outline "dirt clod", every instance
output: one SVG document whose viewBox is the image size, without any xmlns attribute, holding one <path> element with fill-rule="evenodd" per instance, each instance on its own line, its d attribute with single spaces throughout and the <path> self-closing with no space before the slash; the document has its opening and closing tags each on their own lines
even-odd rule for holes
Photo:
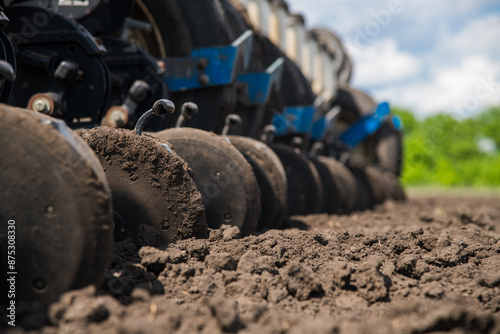
<svg viewBox="0 0 500 334">
<path fill-rule="evenodd" d="M 89 288 L 68 292 L 49 308 L 45 318 L 40 308 L 31 308 L 19 314 L 19 323 L 43 333 L 268 333 L 294 334 L 299 333 L 377 334 L 394 333 L 500 333 L 500 203 L 498 199 L 418 198 L 405 203 L 390 202 L 371 211 L 345 216 L 314 215 L 294 218 L 301 229 L 271 230 L 261 234 L 240 238 L 237 229 L 229 227 L 210 231 L 209 239 L 188 239 L 154 246 L 142 246 L 127 240 L 115 243 L 115 253 L 105 283 L 98 289 Z M 155 229 L 144 228 L 146 236 L 155 236 Z M 432 219 L 421 220 L 423 213 Z"/>
</svg>

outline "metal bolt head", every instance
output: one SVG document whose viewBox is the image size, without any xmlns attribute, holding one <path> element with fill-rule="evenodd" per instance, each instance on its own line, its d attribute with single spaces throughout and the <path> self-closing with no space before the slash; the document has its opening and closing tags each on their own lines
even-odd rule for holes
<svg viewBox="0 0 500 334">
<path fill-rule="evenodd" d="M 202 58 L 198 60 L 197 63 L 198 68 L 202 70 L 203 69 L 207 67 L 209 62 L 208 63 L 208 59 L 204 58 Z"/>
<path fill-rule="evenodd" d="M 199 74 L 198 80 L 200 84 L 205 85 L 209 84 L 210 80 L 210 77 L 209 76 L 205 74 L 201 74 L 200 76 Z"/>
<path fill-rule="evenodd" d="M 45 114 L 50 114 L 52 105 L 48 99 L 44 97 L 39 97 L 35 99 L 32 104 L 32 109 L 37 112 Z"/>
<path fill-rule="evenodd" d="M 130 86 L 129 90 L 129 94 L 132 99 L 136 102 L 140 102 L 144 101 L 147 97 L 149 92 L 150 92 L 150 85 L 146 82 L 142 80 L 137 80 Z"/>
<path fill-rule="evenodd" d="M 47 205 L 45 208 L 45 213 L 50 216 L 55 214 L 55 210 L 56 211 L 54 206 L 52 205 Z"/>
<path fill-rule="evenodd" d="M 111 113 L 109 117 L 111 124 L 115 125 L 113 126 L 116 127 L 121 127 L 125 125 L 126 121 L 126 117 L 123 111 L 118 109 L 114 109 Z"/>
</svg>

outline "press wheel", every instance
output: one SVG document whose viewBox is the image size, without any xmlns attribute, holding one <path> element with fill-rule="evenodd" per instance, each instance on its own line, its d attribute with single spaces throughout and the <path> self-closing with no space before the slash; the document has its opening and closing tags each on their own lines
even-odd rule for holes
<svg viewBox="0 0 500 334">
<path fill-rule="evenodd" d="M 283 166 L 277 155 L 273 152 L 271 148 L 262 142 L 254 139 L 238 136 L 227 136 L 230 141 L 243 155 L 252 167 L 258 183 L 261 194 L 261 216 L 258 223 L 258 230 L 276 228 L 280 228 L 284 221 L 287 209 L 287 187 L 286 174 Z"/>
<path fill-rule="evenodd" d="M 303 215 L 321 212 L 323 201 L 323 190 L 319 174 L 314 165 L 306 156 L 296 152 L 287 145 L 273 143 L 270 146 L 280 159 L 285 169 L 288 187 L 288 215 Z"/>
<path fill-rule="evenodd" d="M 200 194 L 182 159 L 154 140 L 145 136 L 139 136 L 128 130 L 118 129 L 107 127 L 100 127 L 89 130 L 78 130 L 79 134 L 97 154 L 105 170 L 112 192 L 116 226 L 115 233 L 115 240 L 122 240 L 128 237 L 136 239 L 139 225 L 144 224 L 158 228 L 161 240 L 167 243 L 182 239 L 194 237 L 199 238 L 206 238 L 208 232 L 205 220 L 205 214 Z"/>
<path fill-rule="evenodd" d="M 97 286 L 101 284 L 111 258 L 112 242 L 112 219 L 110 190 L 99 162 L 88 147 L 62 122 L 27 110 L 0 105 L 0 190 L 0 214 L 5 227 L 9 220 L 15 221 L 16 266 L 8 270 L 16 273 L 16 300 L 34 300 L 51 301 L 67 290 L 93 284 Z M 7 229 L 2 228 L 0 233 L 1 243 L 5 249 L 7 243 Z"/>
<path fill-rule="evenodd" d="M 223 137 L 201 130 L 189 128 L 172 128 L 154 134 L 154 135 L 171 143 L 176 152 L 186 161 L 194 173 L 194 180 L 203 197 L 203 201 L 207 214 L 207 225 L 212 228 L 219 228 L 222 224 L 233 225 L 239 227 L 243 235 L 248 235 L 256 230 L 261 211 L 260 202 L 260 193 L 255 176 L 251 167 L 241 153 Z"/>
<path fill-rule="evenodd" d="M 312 160 L 321 176 L 324 192 L 323 211 L 330 214 L 345 214 L 350 213 L 354 209 L 356 198 L 356 182 L 354 177 L 343 164 L 330 157 L 318 156 L 312 159 Z"/>
</svg>

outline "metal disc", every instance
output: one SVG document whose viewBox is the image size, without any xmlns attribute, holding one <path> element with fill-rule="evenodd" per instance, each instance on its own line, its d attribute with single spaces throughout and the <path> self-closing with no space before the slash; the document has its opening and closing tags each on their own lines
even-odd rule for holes
<svg viewBox="0 0 500 334">
<path fill-rule="evenodd" d="M 330 171 L 329 166 L 321 161 L 320 161 L 314 157 L 309 157 L 317 170 L 320 177 L 323 190 L 323 199 L 321 207 L 321 212 L 332 213 L 336 213 L 339 211 L 340 203 L 340 195 L 339 190 L 336 185 L 333 178 L 332 171 Z"/>
<path fill-rule="evenodd" d="M 163 242 L 169 242 L 193 237 L 206 238 L 208 233 L 205 218 L 205 214 L 200 195 L 182 159 L 154 140 L 145 136 L 136 135 L 128 130 L 100 127 L 89 130 L 78 130 L 79 134 L 96 153 L 104 167 L 111 188 L 113 199 L 113 208 L 115 216 L 115 240 L 122 240 L 128 237 L 136 240 L 138 228 L 140 224 L 150 225 L 156 227 Z"/>
<path fill-rule="evenodd" d="M 251 138 L 236 136 L 227 136 L 230 141 L 243 155 L 251 165 L 257 180 L 261 194 L 261 216 L 258 223 L 258 229 L 280 228 L 284 221 L 287 210 L 287 183 L 285 170 L 278 156 L 273 152 L 271 148 L 262 142 Z"/>
<path fill-rule="evenodd" d="M 351 172 L 355 179 L 356 193 L 356 199 L 354 209 L 354 211 L 362 211 L 367 210 L 373 208 L 374 202 L 372 191 L 370 184 L 363 167 L 353 166 L 348 166 L 349 171 Z"/>
<path fill-rule="evenodd" d="M 194 180 L 203 197 L 203 203 L 206 209 L 208 227 L 217 228 L 223 224 L 232 225 L 239 227 L 243 235 L 248 235 L 255 231 L 260 214 L 260 193 L 255 176 L 251 167 L 240 152 L 224 138 L 209 132 L 190 128 L 175 128 L 159 132 L 154 135 L 171 143 L 176 152 L 186 161 L 194 173 Z"/>
<path fill-rule="evenodd" d="M 406 195 L 398 177 L 392 173 L 387 171 L 383 171 L 383 176 L 384 182 L 386 182 L 389 189 L 389 194 L 391 199 L 398 201 L 402 201 L 406 200 Z"/>
<path fill-rule="evenodd" d="M 321 212 L 323 201 L 323 191 L 320 177 L 312 162 L 304 155 L 295 152 L 291 147 L 281 144 L 270 144 L 270 146 L 280 159 L 285 169 L 288 187 L 288 215 L 303 215 Z"/>
<path fill-rule="evenodd" d="M 318 156 L 312 159 L 312 160 L 321 176 L 324 189 L 323 211 L 332 214 L 346 214 L 353 211 L 356 199 L 356 185 L 355 178 L 343 164 L 332 158 L 322 156 Z"/>
<path fill-rule="evenodd" d="M 392 197 L 391 185 L 389 183 L 390 180 L 386 178 L 382 170 L 376 167 L 372 166 L 366 166 L 364 170 L 368 180 L 371 191 L 373 195 L 373 203 L 376 205 L 383 203 L 387 199 Z"/>
<path fill-rule="evenodd" d="M 56 299 L 60 294 L 72 288 L 80 288 L 89 284 L 101 285 L 111 257 L 112 243 L 112 217 L 110 192 L 102 168 L 87 146 L 66 127 L 64 123 L 31 111 L 0 105 L 0 188 L 0 211 L 2 215 L 1 244 L 9 245 L 7 226 L 15 226 L 15 265 L 8 272 L 16 272 L 16 300 L 37 301 L 50 301 Z M 2 268 L 8 268 L 6 263 Z"/>
</svg>

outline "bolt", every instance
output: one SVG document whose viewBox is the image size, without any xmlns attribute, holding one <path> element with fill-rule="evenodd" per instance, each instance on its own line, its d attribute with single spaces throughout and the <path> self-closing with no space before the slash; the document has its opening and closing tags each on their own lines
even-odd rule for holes
<svg viewBox="0 0 500 334">
<path fill-rule="evenodd" d="M 208 60 L 206 58 L 202 58 L 198 60 L 197 63 L 198 68 L 202 70 L 203 69 L 207 67 L 208 65 Z"/>
<path fill-rule="evenodd" d="M 198 78 L 199 83 L 203 85 L 207 85 L 210 81 L 210 77 L 209 76 L 205 74 L 201 74 Z"/>
<path fill-rule="evenodd" d="M 35 292 L 43 292 L 43 291 L 46 287 L 46 285 L 45 280 L 44 280 L 41 278 L 35 278 L 33 282 L 33 286 L 35 290 Z"/>
<path fill-rule="evenodd" d="M 51 110 L 51 106 L 50 102 L 47 98 L 41 97 L 36 99 L 35 99 L 32 105 L 33 110 L 40 113 L 46 114 L 50 114 Z"/>
<path fill-rule="evenodd" d="M 136 102 L 138 103 L 143 101 L 147 98 L 148 94 L 150 91 L 150 85 L 146 82 L 142 80 L 137 80 L 130 86 L 129 90 L 129 94 L 132 99 Z"/>
<path fill-rule="evenodd" d="M 53 215 L 55 212 L 55 207 L 51 205 L 47 205 L 49 206 L 46 206 L 45 211 L 48 215 Z"/>
<path fill-rule="evenodd" d="M 124 114 L 121 110 L 116 109 L 112 111 L 110 117 L 111 124 L 115 125 L 113 126 L 116 127 L 122 127 L 124 124 L 125 126 L 126 118 Z"/>
</svg>

